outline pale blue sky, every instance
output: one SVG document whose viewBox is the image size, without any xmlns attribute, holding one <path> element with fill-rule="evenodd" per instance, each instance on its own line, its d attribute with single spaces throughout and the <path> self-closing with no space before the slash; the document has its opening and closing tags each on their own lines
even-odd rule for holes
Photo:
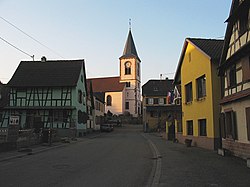
<svg viewBox="0 0 250 187">
<path fill-rule="evenodd" d="M 35 56 L 35 60 L 40 60 L 41 56 L 46 56 L 48 60 L 57 59 L 85 59 L 87 72 L 87 77 L 115 76 L 119 74 L 119 58 L 122 54 L 128 32 L 128 19 L 132 18 L 132 32 L 139 56 L 142 61 L 142 84 L 153 78 L 159 78 L 160 74 L 173 78 L 174 74 L 168 74 L 175 72 L 184 41 L 185 37 L 208 38 L 221 38 L 225 33 L 226 25 L 224 22 L 228 16 L 231 4 L 231 0 L 180 0 L 176 1 L 170 0 L 0 0 L 0 17 L 4 18 L 57 53 L 55 53 L 40 45 L 10 25 L 0 18 L 0 36 L 17 47 L 29 54 Z M 32 60 L 31 58 L 15 49 L 1 40 L 0 41 L 0 80 L 6 84 L 11 77 L 21 60 Z"/>
</svg>

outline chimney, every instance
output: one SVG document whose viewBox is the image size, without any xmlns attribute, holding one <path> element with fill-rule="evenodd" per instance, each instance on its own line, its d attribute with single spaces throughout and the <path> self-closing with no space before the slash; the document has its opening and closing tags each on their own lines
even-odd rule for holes
<svg viewBox="0 0 250 187">
<path fill-rule="evenodd" d="M 46 62 L 46 57 L 44 56 L 41 57 L 41 62 Z"/>
</svg>

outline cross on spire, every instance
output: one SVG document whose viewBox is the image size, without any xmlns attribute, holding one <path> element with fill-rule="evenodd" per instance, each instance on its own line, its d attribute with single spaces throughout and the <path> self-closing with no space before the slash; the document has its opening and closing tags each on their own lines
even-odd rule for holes
<svg viewBox="0 0 250 187">
<path fill-rule="evenodd" d="M 131 19 L 129 19 L 129 30 L 131 30 Z"/>
</svg>

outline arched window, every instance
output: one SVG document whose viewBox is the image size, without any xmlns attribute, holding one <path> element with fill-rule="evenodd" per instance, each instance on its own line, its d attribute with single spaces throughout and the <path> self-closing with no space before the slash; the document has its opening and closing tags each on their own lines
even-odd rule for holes
<svg viewBox="0 0 250 187">
<path fill-rule="evenodd" d="M 112 106 L 112 98 L 109 94 L 107 97 L 107 106 Z"/>
<path fill-rule="evenodd" d="M 125 75 L 127 75 L 131 74 L 131 61 L 130 63 L 129 61 L 125 63 Z"/>
</svg>

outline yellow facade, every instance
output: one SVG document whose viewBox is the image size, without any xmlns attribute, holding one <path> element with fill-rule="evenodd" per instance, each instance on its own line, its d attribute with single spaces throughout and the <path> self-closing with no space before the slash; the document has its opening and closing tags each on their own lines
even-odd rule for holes
<svg viewBox="0 0 250 187">
<path fill-rule="evenodd" d="M 182 101 L 182 106 L 183 116 L 182 120 L 183 130 L 183 136 L 187 136 L 187 121 L 192 120 L 193 122 L 193 137 L 200 137 L 199 132 L 199 124 L 198 120 L 206 119 L 206 136 L 202 136 L 203 141 L 207 141 L 205 139 L 210 139 L 218 138 L 219 134 L 219 126 L 218 122 L 219 116 L 219 109 L 220 87 L 220 82 L 219 78 L 216 74 L 216 70 L 217 66 L 211 62 L 210 57 L 198 48 L 188 41 L 186 50 L 184 56 L 181 68 L 181 79 Z M 205 76 L 206 94 L 203 98 L 198 98 L 197 91 L 197 79 L 202 76 Z M 186 103 L 186 94 L 185 85 L 190 84 L 188 83 L 192 82 L 192 101 Z M 198 138 L 196 144 L 199 144 L 199 139 Z"/>
</svg>

